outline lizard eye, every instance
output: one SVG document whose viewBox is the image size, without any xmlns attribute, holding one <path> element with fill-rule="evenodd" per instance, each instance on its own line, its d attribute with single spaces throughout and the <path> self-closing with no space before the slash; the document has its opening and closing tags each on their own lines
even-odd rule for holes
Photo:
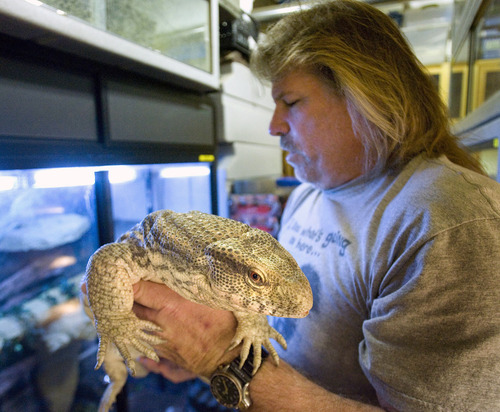
<svg viewBox="0 0 500 412">
<path fill-rule="evenodd" d="M 251 269 L 248 274 L 247 278 L 251 286 L 257 287 L 261 287 L 265 285 L 265 280 L 262 274 L 255 270 L 256 269 Z"/>
</svg>

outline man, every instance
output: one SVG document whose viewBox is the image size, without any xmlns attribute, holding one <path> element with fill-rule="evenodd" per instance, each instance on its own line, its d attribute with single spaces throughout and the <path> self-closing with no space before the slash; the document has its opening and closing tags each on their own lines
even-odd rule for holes
<svg viewBox="0 0 500 412">
<path fill-rule="evenodd" d="M 338 0 L 289 16 L 274 26 L 257 48 L 252 61 L 256 73 L 272 82 L 272 92 L 276 105 L 269 132 L 280 137 L 282 147 L 289 152 L 287 159 L 303 183 L 292 195 L 284 212 L 280 241 L 291 252 L 311 282 L 315 303 L 310 315 L 304 319 L 273 319 L 275 327 L 284 335 L 290 347 L 277 368 L 267 359 L 250 382 L 251 410 L 266 411 L 320 410 L 365 411 L 378 409 L 410 411 L 461 410 L 498 410 L 500 403 L 500 185 L 483 175 L 479 164 L 457 144 L 456 138 L 450 134 L 445 110 L 431 82 L 391 19 L 363 2 Z M 213 310 L 183 300 L 163 286 L 144 282 L 135 285 L 136 313 L 163 326 L 167 342 L 157 348 L 163 362 L 142 361 L 148 368 L 178 382 L 196 376 L 209 377 L 218 366 L 231 362 L 239 351 L 226 352 L 236 324 L 231 313 Z"/>
</svg>

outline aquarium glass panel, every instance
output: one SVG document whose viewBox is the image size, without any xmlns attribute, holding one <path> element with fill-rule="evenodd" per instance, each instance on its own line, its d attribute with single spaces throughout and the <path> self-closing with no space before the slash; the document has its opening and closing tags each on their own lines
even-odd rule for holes
<svg viewBox="0 0 500 412">
<path fill-rule="evenodd" d="M 112 202 L 115 236 L 119 236 L 139 222 L 148 214 L 157 210 L 168 209 L 178 212 L 187 212 L 193 210 L 211 213 L 211 188 L 210 165 L 206 163 L 184 163 L 178 164 L 135 166 L 125 166 L 111 167 L 108 172 L 111 185 Z"/>
<path fill-rule="evenodd" d="M 58 11 L 80 19 L 97 28 L 113 33 L 142 46 L 149 48 L 170 57 L 208 72 L 211 70 L 210 28 L 209 0 L 53 0 L 44 0 L 43 2 Z"/>
<path fill-rule="evenodd" d="M 82 410 L 93 405 L 103 389 L 103 375 L 97 378 L 93 370 L 94 356 L 85 356 L 86 351 L 95 352 L 95 333 L 92 325 L 80 307 L 79 286 L 89 257 L 98 246 L 92 171 L 87 169 L 43 169 L 45 170 L 0 171 L 0 411 L 51 411 Z"/>
<path fill-rule="evenodd" d="M 106 376 L 103 368 L 95 371 L 97 347 L 96 333 L 91 320 L 85 315 L 80 302 L 80 283 L 90 256 L 99 246 L 99 229 L 103 224 L 98 218 L 95 179 L 95 171 L 107 170 L 110 198 L 106 206 L 111 209 L 113 230 L 117 237 L 139 222 L 150 212 L 166 208 L 181 212 L 196 210 L 211 213 L 211 191 L 210 164 L 206 163 L 160 165 L 118 166 L 102 168 L 72 168 L 0 171 L 0 412 L 25 411 L 96 411 L 100 399 L 106 387 Z M 206 385 L 199 383 L 176 386 L 158 375 L 151 374 L 145 378 L 128 380 L 127 395 L 120 398 L 130 410 L 153 411 L 176 410 L 180 411 L 201 410 L 189 405 L 201 402 L 200 397 L 211 396 Z M 200 405 L 207 405 L 204 399 Z"/>
</svg>

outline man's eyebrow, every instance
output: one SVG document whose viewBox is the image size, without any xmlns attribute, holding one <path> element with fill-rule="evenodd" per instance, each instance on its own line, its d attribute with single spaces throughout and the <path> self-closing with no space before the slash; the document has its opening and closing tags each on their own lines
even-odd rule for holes
<svg viewBox="0 0 500 412">
<path fill-rule="evenodd" d="M 284 91 L 280 91 L 276 94 L 272 93 L 272 97 L 274 100 L 278 100 L 282 99 L 285 94 L 285 92 Z"/>
<path fill-rule="evenodd" d="M 272 96 L 273 100 L 278 101 L 276 100 L 281 100 L 286 96 L 289 94 L 293 93 L 292 91 L 282 90 L 283 91 L 279 91 L 276 95 L 272 94 Z"/>
</svg>

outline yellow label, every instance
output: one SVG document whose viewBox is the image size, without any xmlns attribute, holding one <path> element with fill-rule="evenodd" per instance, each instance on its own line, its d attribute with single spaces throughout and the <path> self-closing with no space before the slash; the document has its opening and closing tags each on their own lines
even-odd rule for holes
<svg viewBox="0 0 500 412">
<path fill-rule="evenodd" d="M 211 154 L 201 154 L 200 156 L 199 154 L 198 160 L 201 162 L 211 162 L 215 161 L 215 156 Z"/>
</svg>

